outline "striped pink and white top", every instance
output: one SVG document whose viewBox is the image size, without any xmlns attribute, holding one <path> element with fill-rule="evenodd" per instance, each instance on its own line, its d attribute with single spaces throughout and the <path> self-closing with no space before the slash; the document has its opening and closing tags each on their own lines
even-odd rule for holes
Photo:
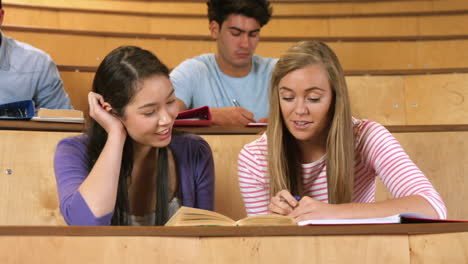
<svg viewBox="0 0 468 264">
<path fill-rule="evenodd" d="M 375 177 L 378 175 L 383 183 L 395 198 L 413 195 L 421 195 L 430 203 L 440 218 L 446 219 L 446 207 L 439 194 L 425 176 L 409 157 L 398 142 L 385 127 L 373 121 L 353 119 L 356 139 L 356 144 L 354 172 L 355 173 L 353 203 L 370 203 L 375 201 L 375 194 L 376 186 Z M 267 171 L 267 139 L 265 134 L 258 139 L 244 146 L 239 155 L 238 162 L 238 177 L 240 188 L 248 215 L 267 214 L 269 201 L 269 177 Z M 326 173 L 326 157 L 324 156 L 318 160 L 308 164 L 302 164 L 304 194 L 323 202 L 328 202 L 327 180 Z"/>
</svg>

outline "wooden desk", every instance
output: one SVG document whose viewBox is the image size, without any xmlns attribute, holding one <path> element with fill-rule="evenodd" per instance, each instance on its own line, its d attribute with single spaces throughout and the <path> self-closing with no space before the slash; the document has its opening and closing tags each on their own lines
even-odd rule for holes
<svg viewBox="0 0 468 264">
<path fill-rule="evenodd" d="M 0 130 L 18 130 L 41 131 L 68 132 L 83 132 L 87 130 L 85 124 L 64 123 L 52 122 L 22 121 L 20 120 L 0 120 Z M 237 135 L 241 134 L 248 135 L 258 135 L 265 131 L 267 127 L 228 127 L 212 126 L 210 127 L 174 127 L 178 130 L 203 135 Z M 385 126 L 391 133 L 422 132 L 443 132 L 468 131 L 468 124 L 461 124 L 447 125 L 389 125 Z"/>
<path fill-rule="evenodd" d="M 49 122 L 25 121 L 19 120 L 0 120 L 0 130 L 16 130 L 39 131 L 62 132 L 86 132 L 86 125 L 84 124 L 69 123 Z M 182 131 L 203 135 L 224 135 L 229 134 L 234 135 L 238 134 L 253 135 L 258 134 L 264 131 L 267 127 L 228 127 L 213 126 L 209 127 L 176 127 L 177 130 Z"/>
<path fill-rule="evenodd" d="M 30 227 L 20 226 L 0 227 L 0 259 L 2 263 L 177 263 L 366 263 L 466 263 L 468 259 L 468 223 L 438 223 L 436 224 L 408 224 L 292 227 Z"/>
<path fill-rule="evenodd" d="M 85 132 L 85 124 L 70 123 L 48 122 L 29 121 L 13 120 L 0 120 L 0 130 L 16 130 L 39 131 L 63 132 Z"/>
</svg>

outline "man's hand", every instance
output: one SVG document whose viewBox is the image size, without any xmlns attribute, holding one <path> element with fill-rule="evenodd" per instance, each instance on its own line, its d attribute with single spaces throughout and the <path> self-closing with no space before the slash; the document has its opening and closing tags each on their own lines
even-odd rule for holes
<svg viewBox="0 0 468 264">
<path fill-rule="evenodd" d="M 213 117 L 213 123 L 220 126 L 230 126 L 243 127 L 250 123 L 255 122 L 253 113 L 241 107 L 236 106 L 236 107 L 212 108 L 210 109 Z"/>
</svg>

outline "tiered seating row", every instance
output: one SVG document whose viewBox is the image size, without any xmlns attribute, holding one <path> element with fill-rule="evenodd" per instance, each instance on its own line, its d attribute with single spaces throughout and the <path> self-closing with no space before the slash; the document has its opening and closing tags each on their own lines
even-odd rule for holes
<svg viewBox="0 0 468 264">
<path fill-rule="evenodd" d="M 351 99 L 353 112 L 356 117 L 374 120 L 386 125 L 428 125 L 451 124 L 466 124 L 468 120 L 468 104 L 465 100 L 468 92 L 468 73 L 454 73 L 450 74 L 410 75 L 378 76 L 348 76 L 347 81 Z M 87 72 L 60 71 L 64 82 L 64 86 L 71 99 L 74 108 L 87 112 L 88 107 L 86 94 L 91 90 L 94 72 Z"/>
<path fill-rule="evenodd" d="M 138 35 L 110 34 L 102 36 L 102 33 L 94 32 L 68 31 L 56 29 L 47 30 L 36 28 L 29 28 L 9 26 L 4 26 L 3 31 L 8 35 L 17 39 L 31 44 L 45 51 L 51 55 L 57 64 L 83 66 L 97 66 L 103 57 L 116 47 L 123 45 L 136 45 L 149 49 L 159 56 L 171 69 L 184 60 L 200 54 L 214 52 L 216 43 L 211 40 L 205 39 L 192 39 L 163 36 L 151 35 Z M 468 53 L 459 51 L 468 50 L 468 35 L 454 39 L 447 40 L 391 41 L 364 41 L 344 42 L 340 41 L 328 42 L 340 58 L 343 68 L 347 70 L 398 70 L 411 69 L 468 68 Z M 274 41 L 262 40 L 257 49 L 257 54 L 268 57 L 277 57 L 299 39 L 291 39 L 282 41 Z"/>
<path fill-rule="evenodd" d="M 346 71 L 351 72 L 370 71 L 395 72 L 393 75 L 360 76 L 352 75 L 347 76 L 355 116 L 373 119 L 387 125 L 467 124 L 468 108 L 465 97 L 468 93 L 468 53 L 459 51 L 468 50 L 468 2 L 460 0 L 423 0 L 419 1 L 397 1 L 333 3 L 275 3 L 275 17 L 262 33 L 263 37 L 258 49 L 258 54 L 276 58 L 293 43 L 302 39 L 321 39 L 327 41 L 339 56 Z M 6 24 L 2 29 L 5 34 L 47 51 L 59 65 L 65 86 L 76 109 L 87 110 L 86 93 L 90 90 L 95 68 L 109 51 L 121 45 L 136 45 L 152 50 L 172 69 L 184 59 L 215 50 L 215 44 L 208 36 L 205 2 L 137 2 L 111 1 L 17 0 L 4 3 L 7 11 Z M 77 133 L 14 131 L 2 130 L 0 134 L 0 168 L 4 174 L 0 179 L 0 214 L 1 224 L 49 225 L 64 224 L 58 209 L 52 159 L 55 146 L 60 139 Z M 465 175 L 468 152 L 465 142 L 468 131 L 393 133 L 416 163 L 427 175 L 446 202 L 450 218 L 468 219 L 468 211 L 464 205 L 466 198 Z M 237 184 L 236 162 L 239 151 L 243 145 L 255 139 L 258 135 L 203 135 L 213 149 L 216 167 L 216 210 L 234 218 L 239 218 L 245 215 Z M 430 75 L 404 74 L 415 70 L 441 71 Z M 380 201 L 388 196 L 380 185 L 377 197 Z M 84 71 L 72 71 L 60 65 L 68 65 Z M 447 73 L 454 69 L 461 73 Z M 57 8 L 47 8 L 53 4 Z"/>
<path fill-rule="evenodd" d="M 386 38 L 391 37 L 409 37 L 465 35 L 468 33 L 468 9 L 455 12 L 443 13 L 408 14 L 404 13 L 397 15 L 376 14 L 371 16 L 329 16 L 319 17 L 294 15 L 287 17 L 276 16 L 272 18 L 271 22 L 262 29 L 261 37 L 289 38 L 287 37 L 306 38 L 317 37 L 321 38 L 374 37 Z M 138 13 L 121 13 L 91 12 L 81 9 L 52 9 L 36 8 L 32 6 L 14 5 L 6 8 L 5 24 L 62 29 L 124 33 L 140 33 L 191 36 L 209 36 L 207 15 L 199 16 L 181 14 L 171 15 L 164 13 L 157 15 L 146 15 Z"/>
<path fill-rule="evenodd" d="M 413 14 L 435 12 L 452 12 L 468 9 L 468 2 L 461 0 L 420 0 L 414 1 L 402 0 L 372 1 L 314 1 L 307 0 L 303 1 L 272 1 L 274 16 L 340 16 L 379 14 L 395 14 L 402 13 Z M 89 11 L 134 13 L 145 15 L 164 14 L 202 16 L 206 16 L 206 5 L 205 1 L 133 1 L 77 0 L 71 1 L 65 0 L 7 0 L 3 2 L 6 7 L 21 6 L 32 6 L 43 9 L 59 9 L 63 10 L 78 9 Z"/>
</svg>

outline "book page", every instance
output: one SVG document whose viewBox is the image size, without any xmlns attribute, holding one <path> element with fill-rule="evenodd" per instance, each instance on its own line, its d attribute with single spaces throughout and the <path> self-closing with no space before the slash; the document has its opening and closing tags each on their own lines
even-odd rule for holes
<svg viewBox="0 0 468 264">
<path fill-rule="evenodd" d="M 182 206 L 169 220 L 165 225 L 168 226 L 231 226 L 235 225 L 235 221 L 228 217 L 219 213 L 207 210 L 201 209 Z"/>
<path fill-rule="evenodd" d="M 61 109 L 54 109 L 40 108 L 37 113 L 36 117 L 62 117 L 79 118 L 83 118 L 83 112 L 79 110 Z"/>
<path fill-rule="evenodd" d="M 257 216 L 252 216 L 241 219 L 236 222 L 236 225 L 241 226 L 268 226 L 289 225 L 297 225 L 294 220 L 293 218 L 287 216 L 277 215 L 255 215 Z"/>
<path fill-rule="evenodd" d="M 249 123 L 245 126 L 250 127 L 263 127 L 267 126 L 267 123 Z"/>
<path fill-rule="evenodd" d="M 32 117 L 32 121 L 54 122 L 77 123 L 84 123 L 84 121 L 83 112 L 78 110 L 58 109 L 52 109 L 40 108 L 38 111 L 36 116 Z"/>
</svg>

